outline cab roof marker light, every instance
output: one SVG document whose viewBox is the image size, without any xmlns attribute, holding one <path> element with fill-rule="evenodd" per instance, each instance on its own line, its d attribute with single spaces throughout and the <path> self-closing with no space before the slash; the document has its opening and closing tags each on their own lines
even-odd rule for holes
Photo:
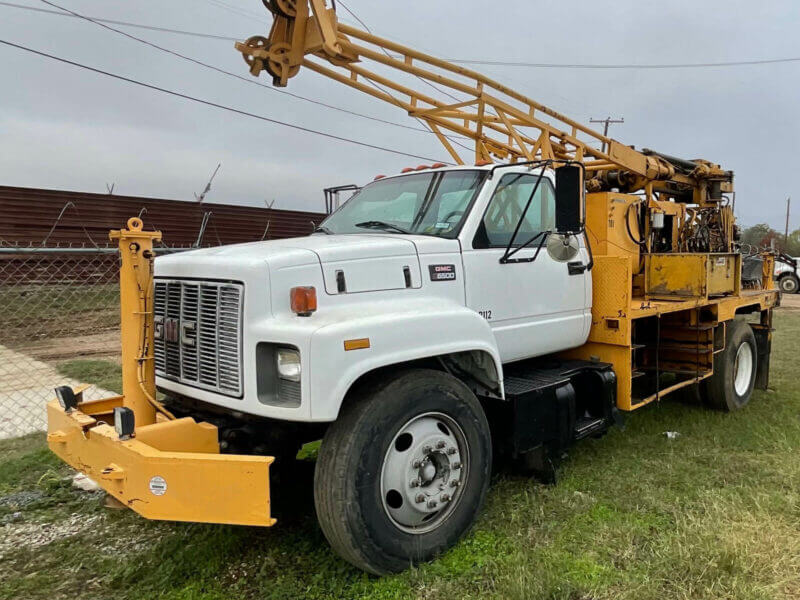
<svg viewBox="0 0 800 600">
<path fill-rule="evenodd" d="M 445 163 L 437 162 L 437 163 L 432 164 L 430 168 L 434 169 L 445 168 L 447 165 Z"/>
<path fill-rule="evenodd" d="M 480 160 L 475 163 L 475 166 L 479 167 L 486 166 L 493 164 L 493 161 L 489 160 Z"/>
<path fill-rule="evenodd" d="M 405 167 L 407 168 L 402 169 L 401 173 L 403 174 L 413 172 L 415 169 L 411 167 Z"/>
<path fill-rule="evenodd" d="M 376 176 L 375 177 L 373 181 L 377 181 L 382 179 L 386 177 L 386 175 L 381 174 Z"/>
<path fill-rule="evenodd" d="M 426 165 L 419 165 L 416 169 L 416 171 L 421 171 L 426 170 L 431 168 L 430 166 Z"/>
</svg>

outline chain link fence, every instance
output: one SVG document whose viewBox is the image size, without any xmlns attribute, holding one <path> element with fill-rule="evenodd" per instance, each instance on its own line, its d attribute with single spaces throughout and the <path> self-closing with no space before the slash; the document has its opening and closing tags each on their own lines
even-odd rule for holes
<svg viewBox="0 0 800 600">
<path fill-rule="evenodd" d="M 120 351 L 119 327 L 120 323 L 118 278 L 119 260 L 116 248 L 29 248 L 1 247 L 0 252 L 0 439 L 15 437 L 46 429 L 46 403 L 54 397 L 53 388 L 59 385 L 76 385 L 80 383 L 97 383 L 84 394 L 90 400 L 119 393 L 121 382 L 119 373 Z"/>
</svg>

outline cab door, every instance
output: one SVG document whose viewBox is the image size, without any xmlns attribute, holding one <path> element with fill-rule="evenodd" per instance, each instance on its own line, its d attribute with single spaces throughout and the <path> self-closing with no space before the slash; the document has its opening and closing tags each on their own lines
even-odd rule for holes
<svg viewBox="0 0 800 600">
<path fill-rule="evenodd" d="M 498 182 L 472 240 L 465 240 L 463 254 L 467 306 L 479 313 L 488 321 L 494 333 L 503 363 L 546 354 L 579 346 L 586 341 L 591 321 L 591 278 L 585 267 L 589 258 L 583 242 L 577 256 L 567 263 L 552 259 L 546 248 L 546 240 L 534 261 L 500 263 L 513 237 L 513 248 L 519 248 L 539 233 L 541 238 L 514 253 L 513 259 L 533 259 L 545 232 L 555 230 L 555 193 L 552 181 L 545 176 L 536 188 L 539 173 L 506 173 Z M 526 212 L 525 207 L 535 188 L 535 192 Z M 520 225 L 515 237 L 514 231 Z"/>
</svg>

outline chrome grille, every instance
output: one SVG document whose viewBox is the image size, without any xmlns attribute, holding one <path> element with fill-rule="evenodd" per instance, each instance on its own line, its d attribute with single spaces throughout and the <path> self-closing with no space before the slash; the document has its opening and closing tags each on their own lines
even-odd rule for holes
<svg viewBox="0 0 800 600">
<path fill-rule="evenodd" d="M 243 288 L 242 284 L 205 281 L 171 280 L 157 279 L 155 283 L 154 310 L 156 325 L 156 336 L 154 351 L 156 374 L 192 386 L 217 392 L 231 396 L 240 396 L 242 392 L 241 339 Z"/>
</svg>

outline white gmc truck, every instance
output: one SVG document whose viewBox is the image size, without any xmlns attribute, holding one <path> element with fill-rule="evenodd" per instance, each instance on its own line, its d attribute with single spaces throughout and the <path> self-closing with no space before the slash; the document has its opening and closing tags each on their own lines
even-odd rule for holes
<svg viewBox="0 0 800 600">
<path fill-rule="evenodd" d="M 582 178 L 555 187 L 556 174 L 578 171 L 578 167 L 549 170 L 507 165 L 463 168 L 432 168 L 374 181 L 349 200 L 308 237 L 204 249 L 155 260 L 155 359 L 157 383 L 171 411 L 216 423 L 225 451 L 277 455 L 275 467 L 290 466 L 301 444 L 322 438 L 315 474 L 315 502 L 322 529 L 337 551 L 353 563 L 376 574 L 399 570 L 448 548 L 470 526 L 487 493 L 493 453 L 507 452 L 546 475 L 564 447 L 576 439 L 605 432 L 615 416 L 615 378 L 610 366 L 576 361 L 534 364 L 525 361 L 585 344 L 591 324 L 591 256 L 579 227 Z M 512 412 L 526 411 L 541 424 L 515 431 Z M 532 396 L 552 395 L 553 402 L 502 402 Z M 592 385 L 592 394 L 576 394 L 576 389 Z"/>
<path fill-rule="evenodd" d="M 783 293 L 790 294 L 794 294 L 800 292 L 800 277 L 798 274 L 798 265 L 800 265 L 800 258 L 793 257 L 783 254 L 776 256 L 774 275 L 779 287 Z"/>
</svg>

